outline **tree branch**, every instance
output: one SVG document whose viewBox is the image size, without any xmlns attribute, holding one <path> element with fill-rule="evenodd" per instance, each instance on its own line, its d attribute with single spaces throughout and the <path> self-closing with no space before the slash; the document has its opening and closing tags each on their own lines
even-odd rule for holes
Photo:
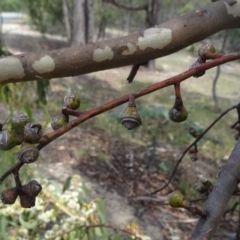
<svg viewBox="0 0 240 240">
<path fill-rule="evenodd" d="M 87 45 L 40 53 L 22 54 L 0 59 L 0 83 L 18 82 L 34 80 L 43 78 L 46 79 L 69 76 L 74 76 L 87 73 L 145 62 L 150 60 L 168 55 L 180 50 L 196 42 L 200 41 L 221 30 L 240 27 L 240 0 L 231 7 L 226 3 L 221 1 L 209 4 L 202 8 L 195 11 L 191 11 L 177 18 L 147 30 L 127 36 Z"/>
<path fill-rule="evenodd" d="M 200 218 L 198 222 L 194 232 L 191 239 L 194 240 L 211 239 L 222 216 L 224 212 L 228 202 L 232 196 L 237 187 L 238 182 L 237 180 L 240 175 L 240 140 L 238 140 L 229 159 L 227 163 L 221 172 L 215 185 L 213 189 L 209 195 L 208 199 L 204 208 L 204 212 L 207 214 L 207 218 Z"/>
<path fill-rule="evenodd" d="M 108 103 L 85 112 L 81 112 L 72 110 L 72 113 L 68 112 L 66 114 L 72 115 L 78 117 L 64 126 L 42 137 L 39 142 L 38 149 L 41 149 L 55 139 L 59 137 L 69 131 L 83 122 L 91 118 L 109 110 L 128 102 L 129 98 L 129 94 L 116 99 L 108 102 Z M 197 72 L 206 70 L 227 62 L 235 60 L 240 59 L 240 52 L 236 53 L 230 54 L 222 56 L 217 59 L 204 63 L 197 67 L 192 68 L 178 75 L 157 83 L 149 86 L 143 89 L 137 91 L 133 93 L 135 99 L 140 97 L 151 93 L 158 90 L 181 82 L 196 74 Z M 69 109 L 65 111 L 70 111 Z"/>
<path fill-rule="evenodd" d="M 123 104 L 129 101 L 129 94 L 116 99 L 108 102 L 108 103 L 85 112 L 78 111 L 65 108 L 61 111 L 66 114 L 78 117 L 64 126 L 52 132 L 45 135 L 41 138 L 37 147 L 40 150 L 51 142 L 64 134 L 80 124 L 91 118 L 100 114 Z M 158 90 L 181 82 L 201 71 L 205 71 L 206 70 L 227 62 L 236 60 L 240 58 L 240 52 L 236 53 L 230 54 L 224 56 L 220 56 L 214 60 L 201 64 L 200 66 L 194 67 L 185 72 L 173 77 L 155 84 L 149 86 L 141 90 L 137 91 L 133 93 L 134 98 L 138 98 Z M 12 173 L 13 173 L 16 167 L 19 170 L 24 164 L 18 161 L 13 167 L 3 174 L 3 175 L 0 179 L 0 183 Z"/>
</svg>

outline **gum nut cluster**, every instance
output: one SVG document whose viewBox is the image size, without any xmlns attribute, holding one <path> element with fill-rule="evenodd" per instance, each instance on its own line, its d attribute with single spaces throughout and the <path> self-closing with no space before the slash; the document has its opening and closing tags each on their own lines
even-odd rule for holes
<svg viewBox="0 0 240 240">
<path fill-rule="evenodd" d="M 77 110 L 80 106 L 80 98 L 75 96 L 74 94 L 66 94 L 64 97 L 64 104 L 63 102 L 64 107 L 66 107 L 73 110 Z M 56 130 L 65 125 L 68 123 L 69 123 L 69 116 L 64 114 L 61 111 L 56 117 L 52 118 L 51 122 L 51 126 L 53 130 Z"/>
</svg>

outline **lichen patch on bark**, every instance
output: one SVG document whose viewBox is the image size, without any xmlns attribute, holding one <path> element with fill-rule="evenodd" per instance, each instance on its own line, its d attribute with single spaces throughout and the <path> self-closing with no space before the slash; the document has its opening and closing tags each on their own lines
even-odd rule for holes
<svg viewBox="0 0 240 240">
<path fill-rule="evenodd" d="M 233 4 L 235 5 L 230 6 L 228 3 L 224 2 L 225 5 L 227 9 L 227 13 L 231 15 L 233 15 L 234 18 L 240 17 L 240 0 L 237 0 L 237 3 Z"/>
<path fill-rule="evenodd" d="M 123 51 L 122 54 L 123 55 L 130 55 L 134 53 L 137 49 L 135 45 L 130 43 L 127 43 L 127 47 L 128 49 Z"/>
<path fill-rule="evenodd" d="M 0 82 L 10 79 L 21 79 L 25 76 L 24 69 L 22 65 L 20 60 L 16 57 L 15 57 L 12 56 L 1 59 L 0 60 Z"/>
<path fill-rule="evenodd" d="M 114 54 L 111 48 L 107 46 L 106 45 L 104 49 L 100 48 L 95 49 L 93 55 L 93 61 L 100 62 L 107 60 L 111 60 L 113 58 Z"/>
<path fill-rule="evenodd" d="M 144 31 L 144 36 L 138 38 L 138 45 L 141 50 L 145 50 L 148 47 L 155 49 L 162 49 L 170 43 L 171 43 L 172 39 L 172 30 L 170 29 L 164 28 L 160 28 L 154 27 L 156 28 L 151 28 Z"/>
<path fill-rule="evenodd" d="M 53 71 L 55 68 L 55 64 L 54 60 L 49 56 L 47 55 L 43 57 L 36 61 L 32 64 L 33 69 L 39 73 L 47 73 Z"/>
</svg>

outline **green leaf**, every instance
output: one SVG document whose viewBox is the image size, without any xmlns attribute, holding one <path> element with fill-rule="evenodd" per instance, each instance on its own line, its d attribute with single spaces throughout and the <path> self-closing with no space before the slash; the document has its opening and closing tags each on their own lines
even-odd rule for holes
<svg viewBox="0 0 240 240">
<path fill-rule="evenodd" d="M 63 193 L 69 188 L 71 181 L 72 177 L 71 176 L 67 178 L 63 186 L 62 193 Z"/>
<path fill-rule="evenodd" d="M 38 99 L 36 101 L 37 104 L 42 104 L 46 105 L 47 101 L 46 96 L 46 94 L 48 90 L 50 85 L 49 80 L 43 79 L 37 81 L 37 91 Z"/>
<path fill-rule="evenodd" d="M 74 240 L 75 238 L 75 231 L 70 231 L 72 232 L 69 232 L 68 236 L 68 240 Z"/>
<path fill-rule="evenodd" d="M 119 233 L 111 240 L 122 240 L 120 239 L 121 235 Z"/>
<path fill-rule="evenodd" d="M 3 240 L 7 240 L 8 239 L 6 229 L 7 229 L 7 225 L 6 218 L 3 216 L 2 215 L 0 219 L 1 233 L 0 231 L 1 239 Z"/>
<path fill-rule="evenodd" d="M 21 225 L 25 228 L 29 229 L 33 229 L 36 228 L 36 227 L 38 223 L 39 222 L 32 220 L 34 221 L 29 222 L 24 220 L 22 214 L 20 214 L 19 217 L 19 221 Z"/>
<path fill-rule="evenodd" d="M 25 103 L 22 108 L 24 112 L 28 115 L 28 117 L 32 119 L 33 115 L 32 114 L 31 105 L 29 103 Z"/>
</svg>

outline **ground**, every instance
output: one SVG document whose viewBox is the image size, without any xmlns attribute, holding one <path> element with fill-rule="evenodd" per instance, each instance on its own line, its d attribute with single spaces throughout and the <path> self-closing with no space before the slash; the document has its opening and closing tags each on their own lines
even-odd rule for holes
<svg viewBox="0 0 240 240">
<path fill-rule="evenodd" d="M 142 128 L 149 132 L 157 132 L 148 138 L 138 132 L 128 133 L 110 117 L 118 120 L 119 112 L 123 112 L 124 108 L 120 107 L 117 111 L 113 111 L 98 118 L 91 120 L 61 137 L 43 149 L 41 153 L 41 158 L 36 165 L 40 172 L 44 172 L 48 178 L 54 178 L 61 182 L 73 174 L 79 174 L 90 190 L 90 200 L 99 197 L 104 200 L 106 207 L 106 214 L 110 224 L 123 227 L 132 222 L 136 222 L 142 231 L 153 240 L 166 239 L 188 239 L 197 221 L 197 217 L 190 214 L 183 210 L 173 210 L 167 206 L 161 206 L 151 201 L 139 201 L 137 197 L 148 195 L 166 183 L 177 160 L 181 155 L 184 144 L 176 145 L 174 141 L 175 137 L 175 128 L 172 132 L 165 129 L 170 126 L 163 113 L 159 114 L 161 118 L 147 120 L 147 124 L 143 123 Z M 86 109 L 96 106 L 122 95 L 155 82 L 162 80 L 179 73 L 196 58 L 184 50 L 165 62 L 164 58 L 158 61 L 158 69 L 152 72 L 142 67 L 138 75 L 142 80 L 136 79 L 130 86 L 126 80 L 131 67 L 119 68 L 81 76 L 65 78 L 61 80 L 57 79 L 51 80 L 51 94 L 48 102 L 54 101 L 59 108 L 61 100 L 67 89 L 76 89 L 80 94 Z M 12 53 L 38 51 L 54 49 L 67 46 L 63 39 L 55 36 L 46 36 L 42 38 L 40 34 L 30 29 L 27 25 L 9 24 L 3 27 L 4 36 L 7 47 Z M 192 193 L 189 189 L 197 179 L 200 174 L 212 178 L 221 168 L 225 155 L 221 158 L 215 152 L 216 162 L 200 153 L 200 160 L 193 164 L 187 156 L 169 187 L 163 190 L 159 196 L 165 196 L 178 187 L 190 197 Z M 200 84 L 207 87 L 198 89 L 196 99 L 201 102 L 204 96 L 209 101 L 209 89 L 206 79 Z M 184 93 L 189 97 L 196 93 L 192 90 L 199 87 L 191 81 L 188 85 L 184 83 Z M 151 99 L 143 98 L 139 103 L 157 105 L 156 100 L 157 96 L 153 95 Z M 232 94 L 222 87 L 219 94 L 227 98 Z M 229 64 L 224 67 L 225 74 L 229 74 L 229 69 L 237 66 Z M 165 92 L 163 97 L 169 96 L 166 101 L 173 101 L 173 95 Z M 49 109 L 50 114 L 57 112 L 56 107 L 51 105 Z M 204 149 L 211 143 L 210 139 L 207 144 L 200 146 Z M 160 104 L 162 108 L 168 104 L 164 102 Z M 193 113 L 195 107 L 189 104 Z M 37 113 L 41 119 L 44 113 Z M 48 125 L 45 132 L 51 131 Z M 167 141 L 162 140 L 159 136 L 163 136 Z M 160 126 L 157 131 L 155 126 Z M 191 121 L 196 123 L 195 118 Z M 220 239 L 219 235 L 216 239 Z"/>
</svg>

